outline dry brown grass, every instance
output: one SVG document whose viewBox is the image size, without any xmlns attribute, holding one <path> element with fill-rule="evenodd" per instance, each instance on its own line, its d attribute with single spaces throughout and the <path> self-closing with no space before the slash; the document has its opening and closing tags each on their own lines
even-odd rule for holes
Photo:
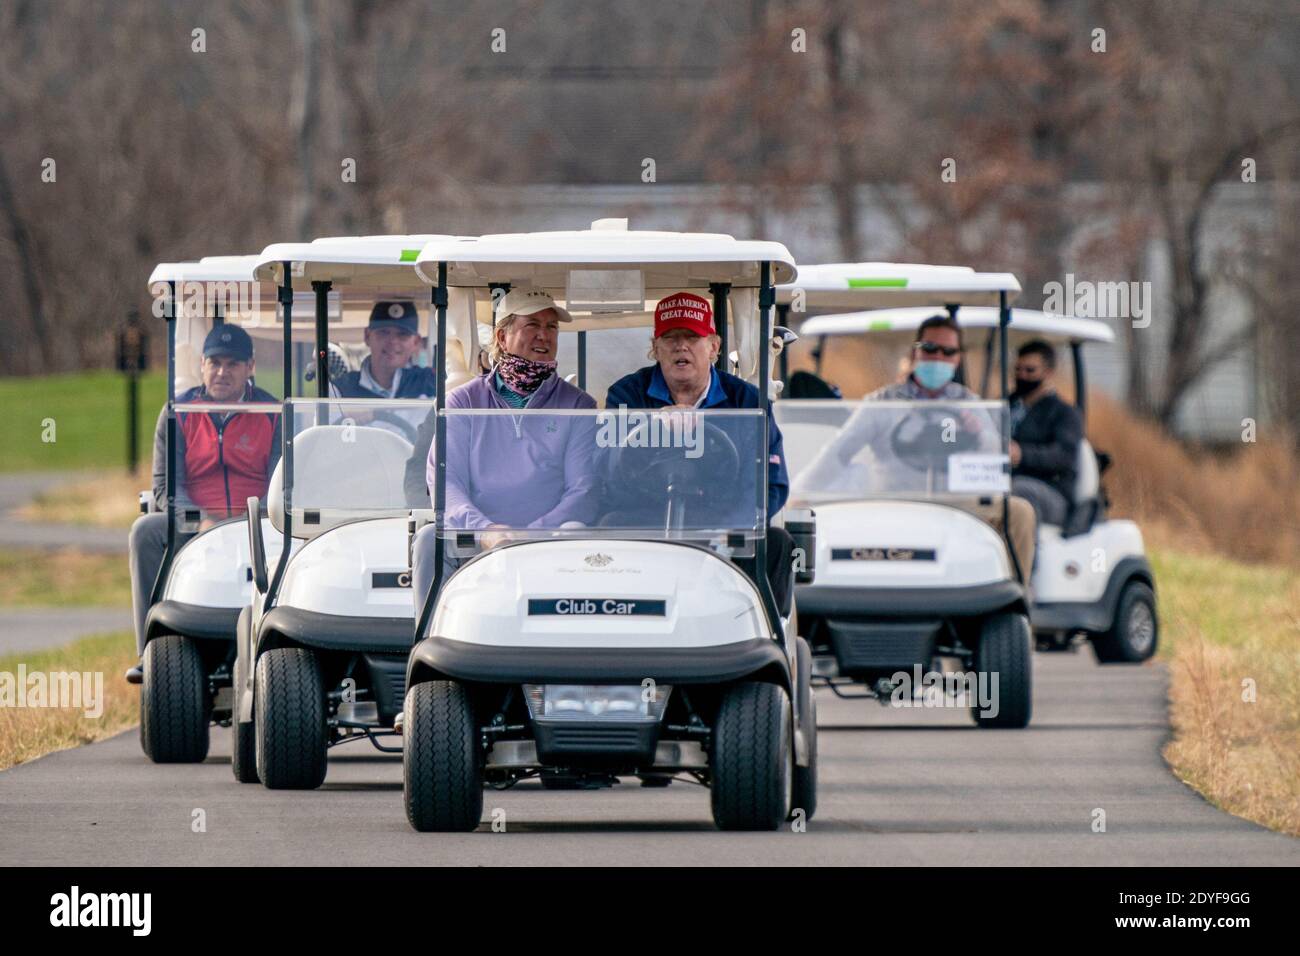
<svg viewBox="0 0 1300 956">
<path fill-rule="evenodd" d="M 1096 448 L 1111 453 L 1115 463 L 1103 478 L 1113 502 L 1112 512 L 1138 519 L 1148 537 L 1198 552 L 1215 552 L 1245 561 L 1296 565 L 1300 560 L 1300 478 L 1297 451 L 1279 439 L 1242 444 L 1238 451 L 1214 453 L 1186 447 L 1150 423 L 1136 420 L 1111 398 L 1093 394 L 1088 424 L 1089 437 Z"/>
<path fill-rule="evenodd" d="M 135 475 L 122 470 L 88 473 L 85 477 L 43 493 L 30 503 L 17 511 L 19 517 L 27 521 L 62 523 L 111 528 L 129 528 L 138 514 L 138 493 L 150 487 L 152 479 L 148 468 L 142 468 Z"/>
<path fill-rule="evenodd" d="M 0 706 L 0 770 L 50 753 L 107 738 L 135 724 L 138 719 L 138 689 L 127 684 L 123 676 L 126 668 L 136 662 L 134 639 L 128 632 L 87 638 L 56 650 L 0 657 L 0 671 L 17 676 L 19 663 L 25 664 L 27 673 L 73 671 L 102 673 L 103 711 L 97 718 L 86 717 L 83 708 L 21 707 Z"/>
<path fill-rule="evenodd" d="M 1276 830 L 1300 836 L 1300 683 L 1300 578 L 1290 568 L 1246 565 L 1212 556 L 1158 553 L 1156 572 L 1160 595 L 1165 654 L 1171 665 L 1170 714 L 1174 735 L 1163 754 L 1176 775 L 1223 809 Z"/>
</svg>

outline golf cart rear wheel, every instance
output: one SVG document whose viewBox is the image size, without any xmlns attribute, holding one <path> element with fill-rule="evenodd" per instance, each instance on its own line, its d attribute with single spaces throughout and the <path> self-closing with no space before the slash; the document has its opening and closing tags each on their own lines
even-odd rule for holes
<svg viewBox="0 0 1300 956">
<path fill-rule="evenodd" d="M 154 763 L 196 763 L 205 760 L 209 747 L 209 724 L 211 708 L 206 669 L 195 640 L 187 637 L 169 634 L 156 637 L 147 644 L 143 659 L 143 681 L 140 700 L 141 722 L 140 736 L 143 751 Z"/>
<path fill-rule="evenodd" d="M 738 683 L 727 690 L 721 702 L 711 736 L 711 801 L 715 823 L 721 830 L 776 830 L 789 816 L 792 783 L 793 747 L 790 701 L 784 689 L 778 685 L 762 682 Z"/>
<path fill-rule="evenodd" d="M 447 681 L 431 681 L 415 685 L 406 693 L 403 737 L 404 800 L 408 821 L 418 832 L 469 832 L 477 827 L 482 816 L 483 794 L 483 772 L 478 745 L 479 733 L 470 699 L 463 685 Z"/>
<path fill-rule="evenodd" d="M 326 777 L 328 745 L 324 688 L 317 659 L 311 651 L 301 648 L 280 648 L 266 651 L 257 661 L 254 684 L 254 698 L 256 773 L 267 789 L 316 789 Z"/>
<path fill-rule="evenodd" d="M 804 768 L 795 763 L 793 770 L 793 788 L 790 814 L 792 819 L 798 810 L 802 810 L 804 822 L 813 819 L 817 803 L 817 739 L 816 698 L 811 686 L 812 658 L 810 644 L 802 637 L 797 637 L 799 683 L 798 691 L 801 704 L 800 718 L 809 753 L 808 765 Z"/>
<path fill-rule="evenodd" d="M 232 694 L 231 733 L 231 765 L 234 778 L 241 783 L 255 783 L 259 781 L 256 765 L 256 741 L 254 721 L 240 722 L 240 702 L 246 681 L 244 657 L 241 655 L 237 657 L 234 672 L 234 690 Z"/>
<path fill-rule="evenodd" d="M 1125 586 L 1118 601 L 1114 620 L 1110 630 L 1094 636 L 1092 640 L 1095 655 L 1099 663 L 1138 663 L 1149 659 L 1155 652 L 1158 640 L 1158 628 L 1154 592 L 1144 581 L 1130 580 Z"/>
<path fill-rule="evenodd" d="M 978 689 L 987 688 L 993 700 L 981 700 L 979 694 L 971 707 L 971 715 L 978 727 L 1023 728 L 1030 722 L 1032 707 L 1032 638 L 1027 619 L 1020 613 L 1002 613 L 988 617 L 982 622 L 975 662 L 979 678 Z"/>
</svg>

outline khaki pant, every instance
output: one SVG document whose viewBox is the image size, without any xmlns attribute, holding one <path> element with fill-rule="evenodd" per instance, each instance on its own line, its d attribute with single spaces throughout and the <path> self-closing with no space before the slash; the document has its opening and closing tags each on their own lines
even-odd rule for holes
<svg viewBox="0 0 1300 956">
<path fill-rule="evenodd" d="M 1021 583 L 1028 585 L 1032 570 L 1036 544 L 1036 518 L 1033 506 L 1025 499 L 1014 495 L 1009 498 L 1007 511 L 1009 523 L 1008 536 L 1021 570 Z M 1003 505 L 1000 498 L 995 498 L 991 503 L 983 504 L 978 499 L 958 500 L 952 504 L 988 523 L 997 533 L 1002 534 Z"/>
</svg>

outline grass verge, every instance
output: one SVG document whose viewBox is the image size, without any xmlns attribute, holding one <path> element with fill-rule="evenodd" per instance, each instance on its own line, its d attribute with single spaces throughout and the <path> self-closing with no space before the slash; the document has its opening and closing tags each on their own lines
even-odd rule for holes
<svg viewBox="0 0 1300 956">
<path fill-rule="evenodd" d="M 28 550 L 0 551 L 0 606 L 23 607 L 48 606 L 87 607 L 130 606 L 131 600 L 127 556 L 90 554 L 73 549 L 54 551 Z"/>
<path fill-rule="evenodd" d="M 31 502 L 15 511 L 22 520 L 43 523 L 59 523 L 93 527 L 128 529 L 139 515 L 138 493 L 151 487 L 151 468 L 147 464 L 134 475 L 121 470 L 89 473 L 83 477 L 38 494 Z"/>
<path fill-rule="evenodd" d="M 29 675 L 35 672 L 54 673 L 75 671 L 102 675 L 102 713 L 93 718 L 86 716 L 85 707 L 21 707 L 0 705 L 0 770 L 57 751 L 104 739 L 132 726 L 138 721 L 138 689 L 126 684 L 123 674 L 136 660 L 134 636 L 124 632 L 84 638 L 59 649 L 0 657 L 0 674 L 9 674 L 16 681 L 20 663 Z"/>
<path fill-rule="evenodd" d="M 1174 733 L 1163 754 L 1174 773 L 1217 807 L 1278 831 L 1300 837 L 1300 683 L 1300 576 L 1287 567 L 1246 565 L 1219 557 L 1159 549 L 1152 554 L 1161 607 L 1162 655 L 1170 664 L 1170 718 Z"/>
<path fill-rule="evenodd" d="M 0 418 L 0 448 L 4 449 L 0 471 L 21 471 L 125 468 L 126 458 L 126 377 L 108 370 L 27 378 L 17 377 L 0 379 L 0 407 L 6 411 Z M 166 377 L 161 372 L 141 376 L 136 427 L 141 461 L 150 461 L 154 426 L 166 396 Z"/>
</svg>

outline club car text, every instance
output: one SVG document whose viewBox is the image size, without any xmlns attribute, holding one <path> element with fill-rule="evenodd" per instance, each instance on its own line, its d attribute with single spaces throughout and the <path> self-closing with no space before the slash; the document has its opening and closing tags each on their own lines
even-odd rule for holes
<svg viewBox="0 0 1300 956">
<path fill-rule="evenodd" d="M 561 598 L 557 599 L 530 599 L 528 603 L 528 615 L 577 616 L 664 616 L 666 612 L 666 601 L 655 600 L 608 598 Z"/>
</svg>

